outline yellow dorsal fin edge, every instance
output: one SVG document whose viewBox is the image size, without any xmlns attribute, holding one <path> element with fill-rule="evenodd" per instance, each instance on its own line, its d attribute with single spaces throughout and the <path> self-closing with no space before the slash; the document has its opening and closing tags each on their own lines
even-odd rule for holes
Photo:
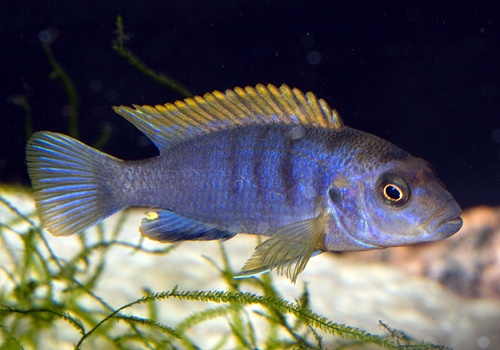
<svg viewBox="0 0 500 350">
<path fill-rule="evenodd" d="M 215 91 L 211 93 L 206 93 L 203 97 L 197 96 L 180 101 L 152 106 L 147 105 L 130 107 L 125 106 L 113 107 L 116 112 L 132 123 L 152 140 L 158 148 L 162 149 L 178 142 L 215 131 L 241 126 L 261 124 L 282 124 L 312 126 L 334 129 L 342 128 L 344 124 L 336 112 L 330 108 L 326 101 L 319 99 L 311 92 L 305 94 L 296 88 L 292 89 L 284 84 L 278 88 L 271 84 L 265 85 L 259 84 L 254 87 L 236 88 L 225 92 Z"/>
</svg>

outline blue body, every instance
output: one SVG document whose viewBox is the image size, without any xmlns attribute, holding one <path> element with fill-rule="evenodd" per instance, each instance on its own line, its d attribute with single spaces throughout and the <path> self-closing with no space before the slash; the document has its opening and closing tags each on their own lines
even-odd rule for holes
<svg viewBox="0 0 500 350">
<path fill-rule="evenodd" d="M 123 198 L 128 198 L 130 205 L 166 208 L 186 217 L 209 223 L 234 232 L 247 232 L 263 234 L 290 223 L 313 217 L 315 200 L 319 194 L 325 195 L 333 172 L 343 172 L 341 159 L 346 159 L 346 148 L 340 145 L 334 151 L 325 149 L 327 144 L 335 144 L 334 132 L 317 129 L 306 129 L 304 137 L 293 139 L 290 135 L 294 127 L 253 126 L 239 130 L 228 130 L 191 140 L 173 147 L 158 157 L 144 161 L 124 163 L 123 178 L 131 179 L 129 188 L 125 186 Z"/>
</svg>

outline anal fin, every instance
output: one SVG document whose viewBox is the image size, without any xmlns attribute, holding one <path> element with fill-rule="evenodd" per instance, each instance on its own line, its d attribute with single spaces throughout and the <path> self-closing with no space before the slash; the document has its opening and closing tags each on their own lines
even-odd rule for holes
<svg viewBox="0 0 500 350">
<path fill-rule="evenodd" d="M 177 214 L 175 212 L 163 209 L 152 209 L 146 213 L 146 217 L 142 221 L 140 230 L 143 235 L 153 240 L 164 242 L 175 242 L 189 240 L 210 240 L 221 239 L 225 240 L 234 237 L 236 233 L 220 229 L 215 226 L 190 219 Z"/>
<path fill-rule="evenodd" d="M 276 234 L 267 240 L 259 244 L 250 258 L 243 267 L 241 272 L 234 277 L 239 278 L 243 278 L 270 271 L 276 269 L 279 275 L 285 275 L 295 283 L 297 277 L 304 269 L 310 258 L 324 251 L 320 249 L 324 233 L 324 225 L 320 217 L 291 224 L 277 230 Z"/>
</svg>

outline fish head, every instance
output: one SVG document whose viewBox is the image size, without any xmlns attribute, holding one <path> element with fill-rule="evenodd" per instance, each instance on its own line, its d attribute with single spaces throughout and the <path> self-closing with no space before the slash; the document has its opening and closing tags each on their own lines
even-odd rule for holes
<svg viewBox="0 0 500 350">
<path fill-rule="evenodd" d="M 460 207 L 438 178 L 433 168 L 424 160 L 408 155 L 400 159 L 393 159 L 347 179 L 336 180 L 329 190 L 329 203 L 332 215 L 327 225 L 327 230 L 332 237 L 341 235 L 348 250 L 359 250 L 413 244 L 440 240 L 455 234 L 462 227 L 461 211 Z M 334 246 L 334 240 L 330 239 L 330 245 Z M 328 251 L 328 243 L 328 237 L 325 241 Z"/>
</svg>

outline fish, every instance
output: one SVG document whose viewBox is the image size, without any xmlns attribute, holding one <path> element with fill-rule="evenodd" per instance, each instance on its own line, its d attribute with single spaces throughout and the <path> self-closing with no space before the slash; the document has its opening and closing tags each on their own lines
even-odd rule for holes
<svg viewBox="0 0 500 350">
<path fill-rule="evenodd" d="M 113 214 L 129 207 L 147 207 L 139 229 L 142 235 L 158 242 L 177 242 L 193 240 L 227 240 L 242 232 L 269 237 L 258 244 L 236 278 L 243 278 L 274 270 L 295 282 L 311 257 L 327 251 L 340 252 L 376 249 L 441 240 L 455 234 L 462 227 L 461 208 L 439 179 L 429 163 L 372 134 L 345 126 L 337 112 L 311 92 L 304 93 L 296 88 L 259 84 L 254 87 L 236 88 L 222 92 L 218 91 L 162 105 L 113 106 L 114 110 L 147 136 L 159 150 L 159 155 L 148 159 L 125 161 L 102 152 L 64 134 L 47 131 L 36 132 L 27 142 L 26 159 L 38 215 L 43 226 L 53 235 L 65 236 L 84 231 Z"/>
</svg>

